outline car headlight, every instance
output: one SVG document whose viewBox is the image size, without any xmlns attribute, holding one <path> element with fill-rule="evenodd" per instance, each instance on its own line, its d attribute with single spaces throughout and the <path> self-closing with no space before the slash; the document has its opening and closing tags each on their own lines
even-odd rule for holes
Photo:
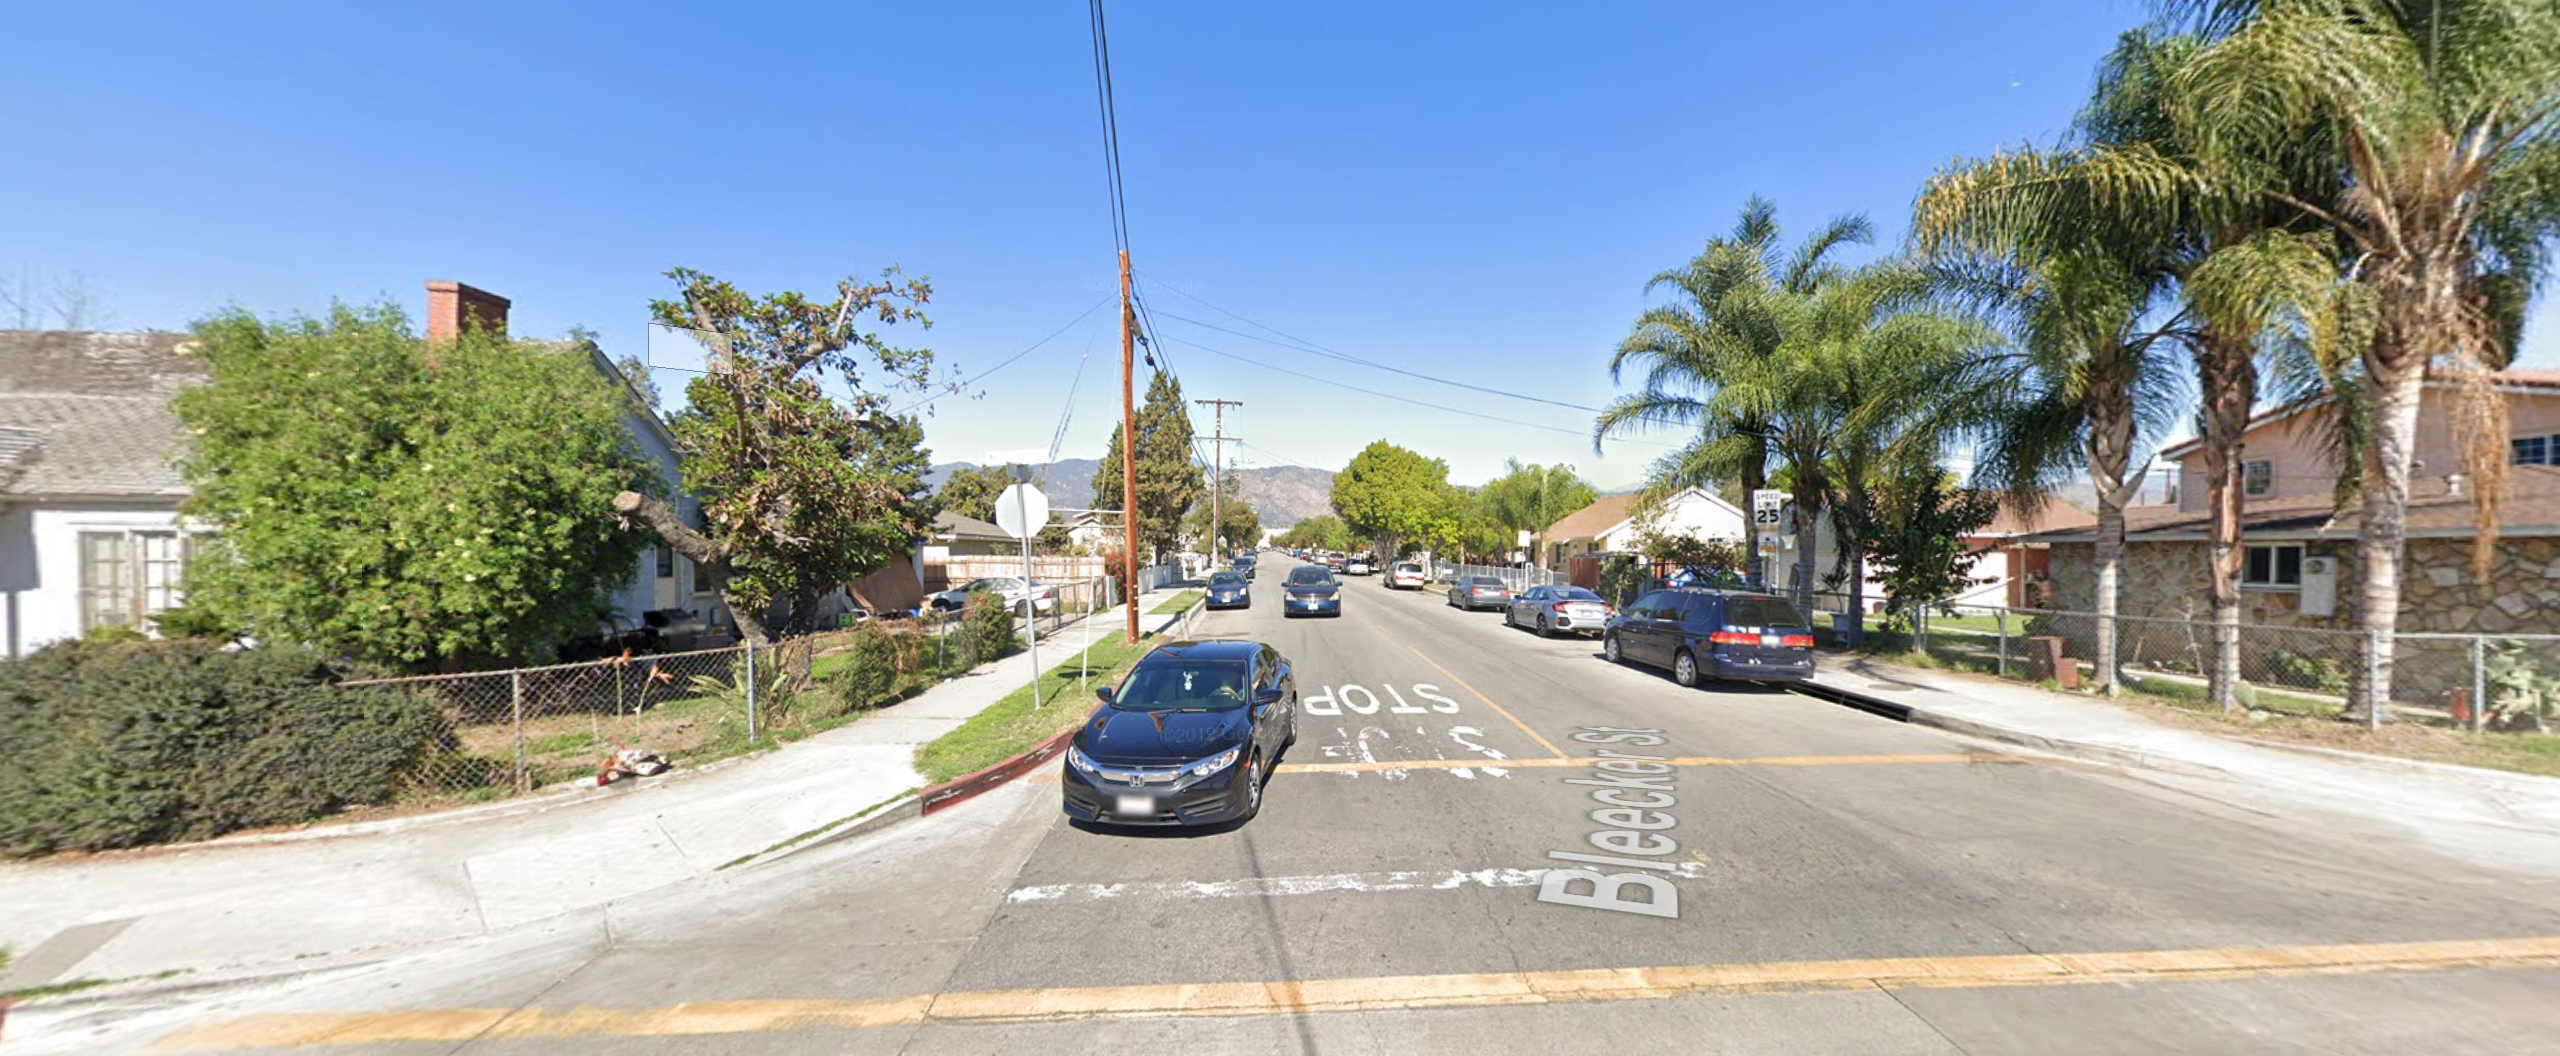
<svg viewBox="0 0 2560 1056">
<path fill-rule="evenodd" d="M 1194 777 L 1207 777 L 1232 766 L 1241 756 L 1242 749 L 1240 745 L 1198 762 L 1186 768 L 1186 773 Z"/>
<path fill-rule="evenodd" d="M 1096 763 L 1077 748 L 1071 745 L 1068 755 L 1068 759 L 1071 765 L 1077 769 L 1087 773 L 1097 773 L 1099 769 Z"/>
</svg>

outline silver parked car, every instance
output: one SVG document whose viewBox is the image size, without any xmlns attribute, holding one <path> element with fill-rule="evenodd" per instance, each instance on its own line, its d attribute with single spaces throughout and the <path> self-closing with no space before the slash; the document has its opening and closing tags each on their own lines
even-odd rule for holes
<svg viewBox="0 0 2560 1056">
<path fill-rule="evenodd" d="M 1603 598 L 1588 589 L 1572 586 L 1538 586 L 1523 592 L 1511 602 L 1506 611 L 1506 623 L 1515 627 L 1533 628 L 1541 637 L 1551 637 L 1560 631 L 1577 635 L 1597 635 L 1603 633 L 1614 610 Z"/>
<path fill-rule="evenodd" d="M 972 581 L 960 587 L 933 594 L 928 599 L 928 608 L 937 611 L 950 612 L 964 608 L 972 594 L 985 593 L 1000 597 L 1003 603 L 1018 612 L 1026 596 L 1033 596 L 1035 611 L 1044 615 L 1055 611 L 1058 600 L 1055 586 L 1029 583 L 1019 577 L 987 577 Z"/>
<path fill-rule="evenodd" d="M 1451 584 L 1448 593 L 1448 605 L 1470 611 L 1489 608 L 1505 608 L 1512 599 L 1512 594 L 1500 578 L 1490 576 L 1462 576 Z"/>
</svg>

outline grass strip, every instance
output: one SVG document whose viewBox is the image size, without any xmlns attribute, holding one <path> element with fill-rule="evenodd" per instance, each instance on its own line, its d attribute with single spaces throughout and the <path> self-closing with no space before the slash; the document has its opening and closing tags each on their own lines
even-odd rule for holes
<svg viewBox="0 0 2560 1056">
<path fill-rule="evenodd" d="M 1204 592 L 1194 589 L 1183 591 L 1153 609 L 1151 614 L 1158 615 L 1177 614 L 1185 611 L 1201 600 Z"/>
<path fill-rule="evenodd" d="M 944 782 L 998 764 L 1082 722 L 1094 710 L 1089 688 L 1115 680 L 1129 665 L 1154 646 L 1150 639 L 1130 644 L 1116 634 L 1094 642 L 1089 654 L 1074 656 L 1040 676 L 1042 707 L 1034 710 L 1031 686 L 1020 687 L 946 734 L 918 749 L 915 766 L 930 784 Z M 1079 675 L 1086 686 L 1079 693 Z"/>
</svg>

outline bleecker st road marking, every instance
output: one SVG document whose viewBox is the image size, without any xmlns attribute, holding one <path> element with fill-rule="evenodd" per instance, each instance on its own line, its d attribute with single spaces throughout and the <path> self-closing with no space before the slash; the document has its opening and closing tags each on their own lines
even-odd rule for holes
<svg viewBox="0 0 2560 1056">
<path fill-rule="evenodd" d="M 1590 797 L 1604 805 L 1588 814 L 1592 821 L 1611 827 L 1589 835 L 1586 842 L 1606 855 L 1577 851 L 1549 852 L 1553 859 L 1653 871 L 1604 873 L 1582 868 L 1555 869 L 1541 879 L 1537 901 L 1669 918 L 1678 918 L 1678 888 L 1662 873 L 1678 875 L 1678 863 L 1625 857 L 1673 855 L 1680 845 L 1665 833 L 1678 823 L 1665 809 L 1675 805 L 1671 757 L 1600 748 L 1590 777 L 1566 780 L 1565 784 L 1597 787 Z M 1585 743 L 1656 747 L 1668 743 L 1657 729 L 1627 729 L 1593 726 L 1571 735 L 1573 740 Z M 1642 889 L 1647 896 L 1642 902 L 1625 897 L 1630 887 Z M 1587 895 L 1573 891 L 1578 884 L 1589 884 Z"/>
<path fill-rule="evenodd" d="M 976 1023 L 1182 1017 L 1220 1017 L 1852 991 L 2227 982 L 2248 979 L 2467 969 L 2543 969 L 2560 965 L 2560 936 L 2262 948 L 2225 948 L 1719 964 L 1247 982 L 1173 983 L 1042 990 L 974 991 L 861 999 L 703 1001 L 644 1008 L 579 1006 L 253 1015 L 200 1023 L 161 1039 L 159 1052 L 193 1052 L 309 1046 L 376 1046 L 406 1042 L 454 1043 L 554 1038 L 683 1037 L 916 1026 L 927 1022 Z"/>
</svg>

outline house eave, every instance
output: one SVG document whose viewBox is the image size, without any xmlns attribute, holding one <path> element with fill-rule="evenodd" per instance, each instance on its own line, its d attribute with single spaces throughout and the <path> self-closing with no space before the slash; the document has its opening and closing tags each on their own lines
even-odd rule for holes
<svg viewBox="0 0 2560 1056">
<path fill-rule="evenodd" d="M 2339 529 L 2284 529 L 2248 531 L 2243 532 L 2243 543 L 2352 541 L 2358 536 L 2354 531 Z M 2203 531 L 2127 533 L 2125 543 L 2212 542 L 2212 533 Z M 2560 525 L 2524 525 L 2501 527 L 2500 538 L 2541 538 L 2560 537 Z M 2407 531 L 2407 539 L 2468 539 L 2477 535 L 2472 529 L 2439 528 Z M 2071 544 L 2095 545 L 2095 537 L 2085 536 L 2026 537 L 2027 541 L 2056 545 Z"/>
</svg>

